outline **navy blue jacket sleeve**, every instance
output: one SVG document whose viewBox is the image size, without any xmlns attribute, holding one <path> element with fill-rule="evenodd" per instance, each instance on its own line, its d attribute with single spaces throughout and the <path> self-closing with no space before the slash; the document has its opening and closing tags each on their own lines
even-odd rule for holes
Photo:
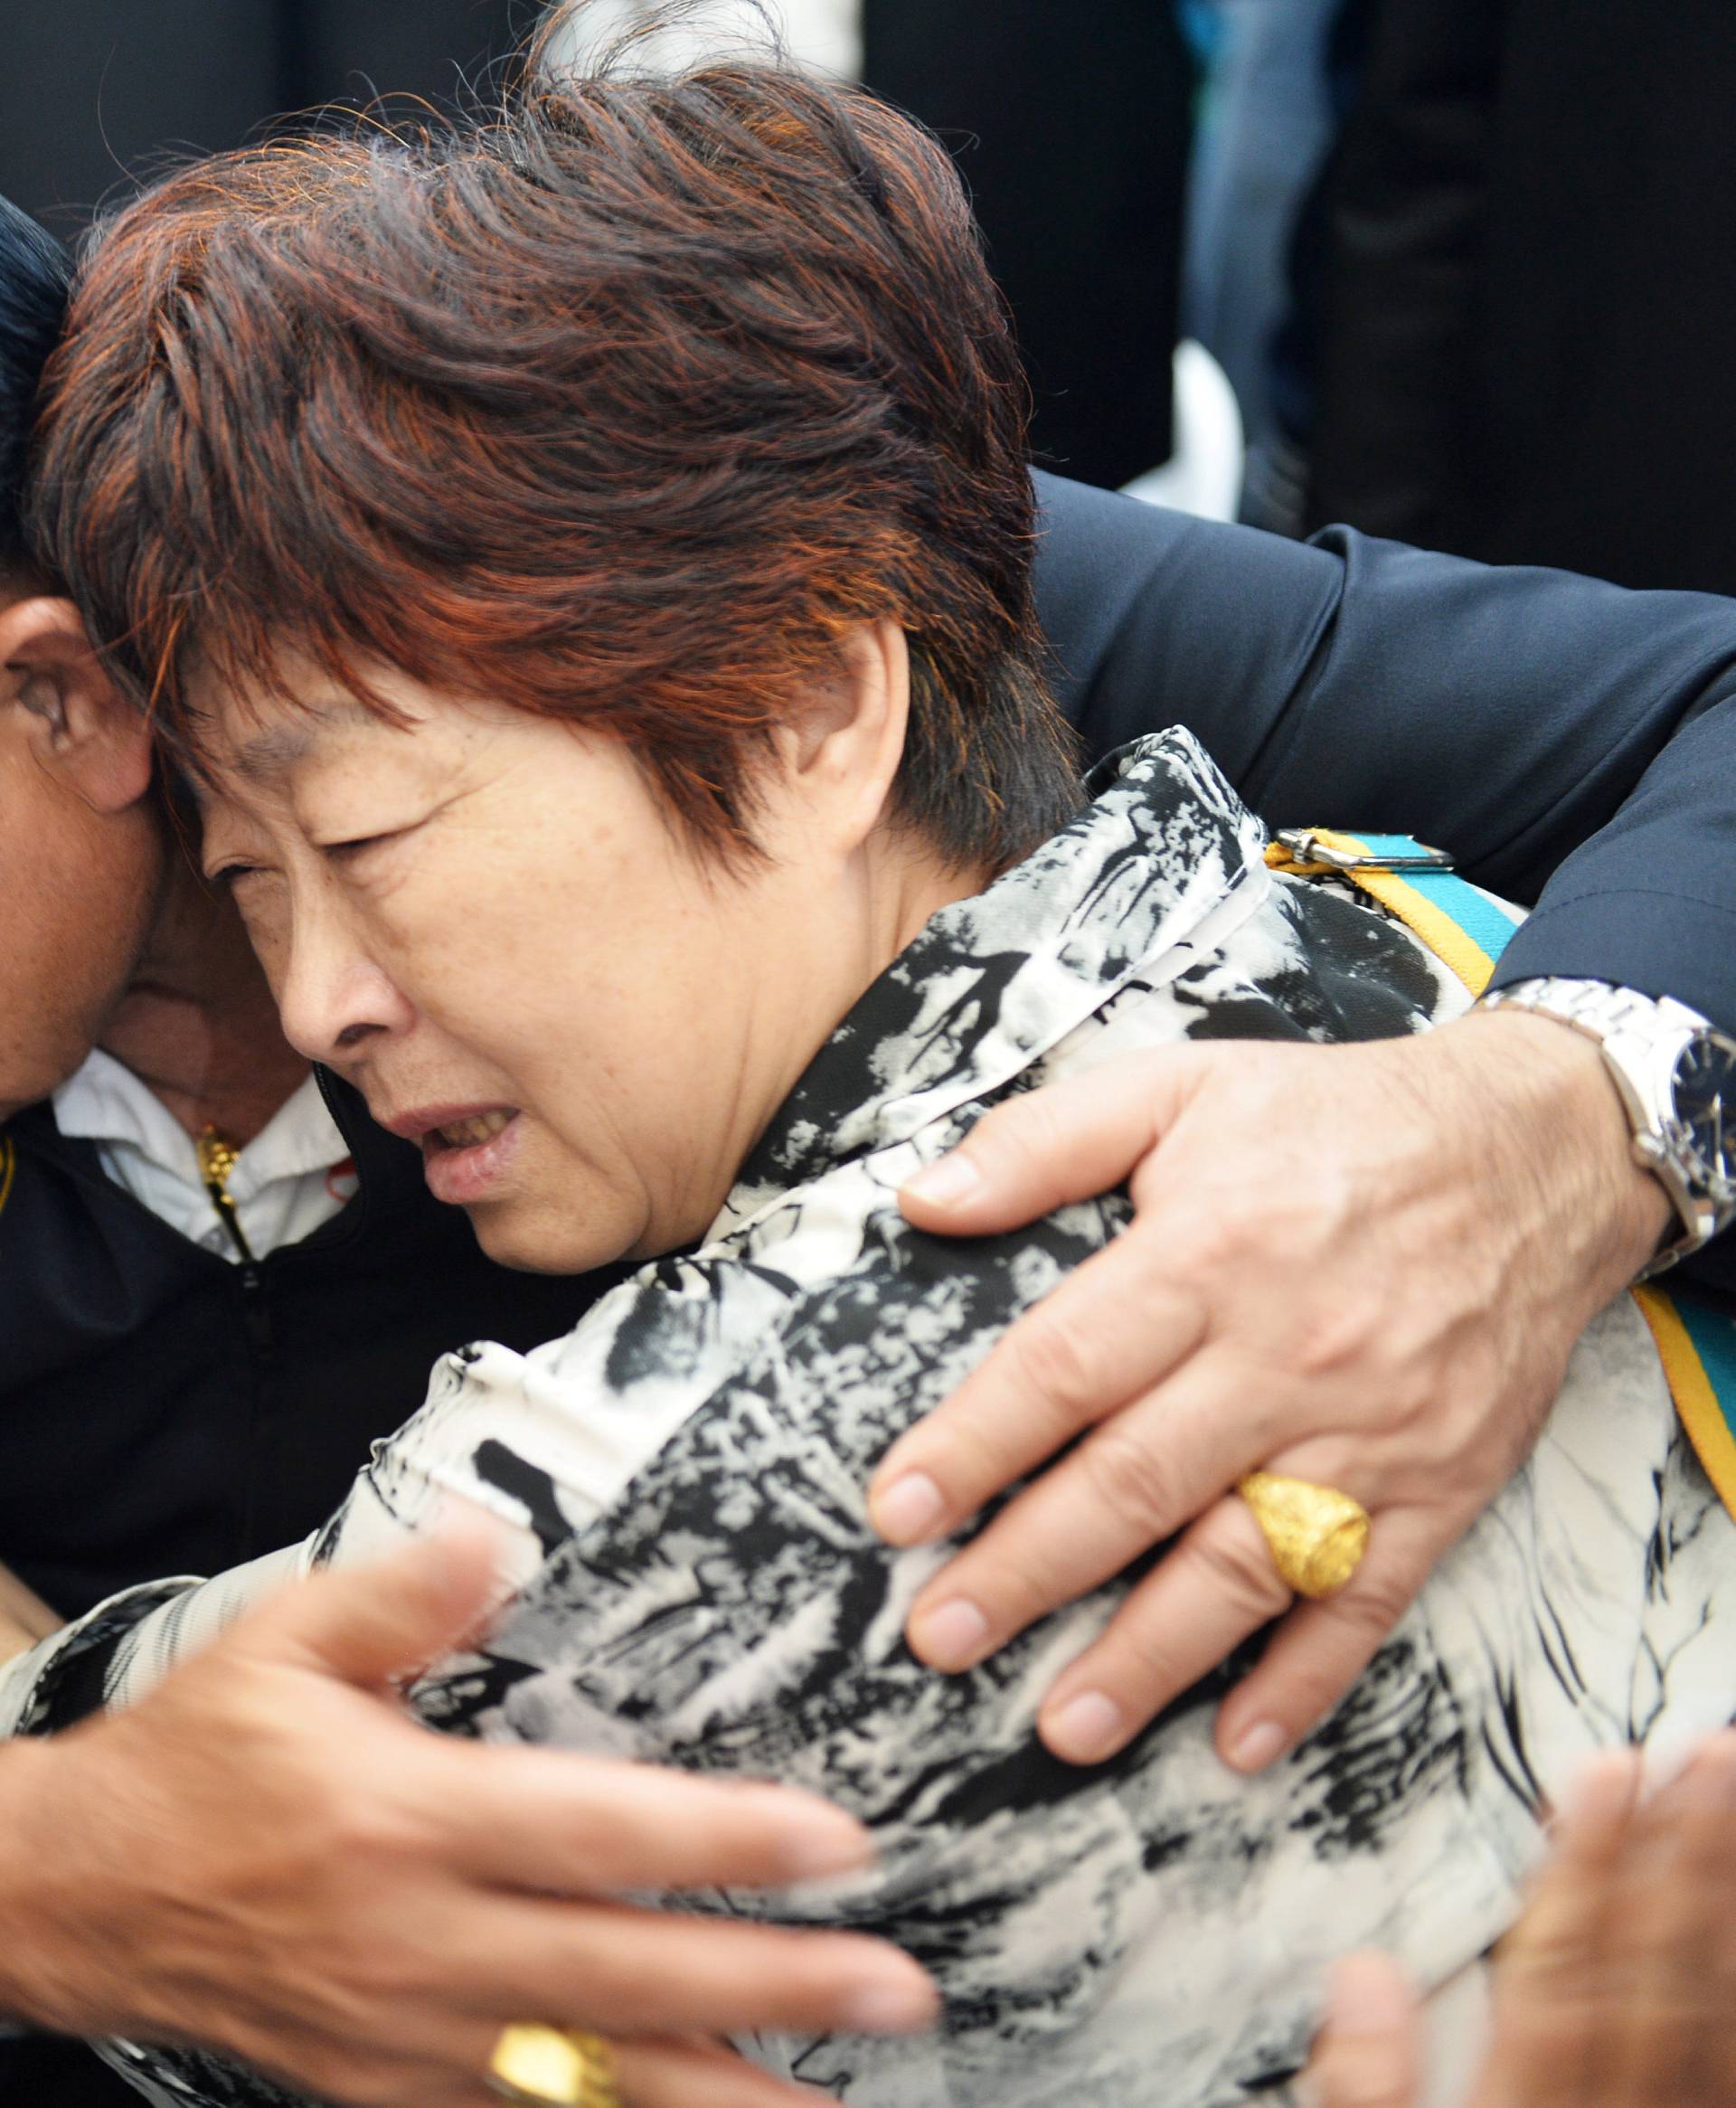
<svg viewBox="0 0 1736 2108">
<path fill-rule="evenodd" d="M 1330 529 L 1306 544 L 1188 517 L 1040 475 L 1045 522 L 1038 564 L 1039 609 L 1058 662 L 1057 693 L 1093 754 L 1173 722 L 1190 726 L 1268 822 L 1405 830 L 1452 850 L 1469 876 L 1537 910 L 1507 951 L 1498 981 L 1546 972 L 1596 977 L 1684 1000 L 1736 1031 L 1736 602 L 1698 593 L 1637 592 L 1547 570 L 1496 570 Z"/>
<path fill-rule="evenodd" d="M 1451 850 L 1468 876 L 1536 910 L 1505 953 L 1496 983 L 1543 973 L 1591 977 L 1681 999 L 1736 1031 L 1736 601 L 1688 592 L 1637 592 L 1555 572 L 1494 569 L 1330 528 L 1307 544 L 1194 519 L 1040 475 L 1043 519 L 1037 569 L 1038 606 L 1056 658 L 1056 691 L 1093 754 L 1172 722 L 1191 726 L 1268 822 L 1404 830 Z M 1736 1281 L 1736 1250 L 1714 1249 L 1693 1271 Z"/>
</svg>

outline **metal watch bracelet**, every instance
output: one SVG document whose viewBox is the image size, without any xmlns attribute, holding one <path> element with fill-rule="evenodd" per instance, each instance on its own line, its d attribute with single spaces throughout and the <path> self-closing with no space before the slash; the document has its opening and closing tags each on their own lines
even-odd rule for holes
<svg viewBox="0 0 1736 2108">
<path fill-rule="evenodd" d="M 1616 984 L 1587 978 L 1545 977 L 1517 982 L 1483 996 L 1480 1007 L 1519 1008 L 1567 1026 L 1599 1045 L 1629 1122 L 1633 1159 L 1659 1181 L 1675 1211 L 1681 1228 L 1639 1274 L 1642 1280 L 1664 1271 L 1709 1241 L 1736 1214 L 1736 1196 L 1707 1189 L 1694 1177 L 1691 1138 L 1675 1114 L 1668 1087 L 1669 1069 L 1660 1050 L 1675 1044 L 1677 1052 L 1712 1029 L 1708 1020 L 1686 1005 L 1667 997 L 1656 998 Z"/>
</svg>

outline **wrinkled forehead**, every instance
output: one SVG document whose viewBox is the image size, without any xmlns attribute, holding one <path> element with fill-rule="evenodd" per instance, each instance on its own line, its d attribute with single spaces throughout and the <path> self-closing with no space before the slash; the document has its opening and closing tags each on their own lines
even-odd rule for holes
<svg viewBox="0 0 1736 2108">
<path fill-rule="evenodd" d="M 335 700 L 328 704 L 289 706 L 263 704 L 222 708 L 210 714 L 197 751 L 180 759 L 200 809 L 208 813 L 216 806 L 259 807 L 285 799 L 298 776 L 381 723 L 359 702 Z"/>
<path fill-rule="evenodd" d="M 198 752 L 182 761 L 206 827 L 227 823 L 300 829 L 317 813 L 320 825 L 335 824 L 335 814 L 352 815 L 376 792 L 392 796 L 439 794 L 468 780 L 505 736 L 509 747 L 523 747 L 524 727 L 545 724 L 507 705 L 429 690 L 393 667 L 367 667 L 363 694 L 321 668 L 288 666 L 266 685 L 211 692 L 202 702 L 203 730 Z"/>
<path fill-rule="evenodd" d="M 378 714 L 355 700 L 336 699 L 235 720 L 221 745 L 222 769 L 241 785 L 267 788 L 295 773 L 303 763 L 385 729 Z"/>
<path fill-rule="evenodd" d="M 190 683 L 200 727 L 196 749 L 179 758 L 203 805 L 222 798 L 250 803 L 282 791 L 308 768 L 354 757 L 361 766 L 365 753 L 378 751 L 383 735 L 417 731 L 434 714 L 429 699 L 391 667 L 369 667 L 364 671 L 365 695 L 335 679 L 328 671 L 299 655 L 286 653 L 274 663 L 269 679 L 244 682 L 227 677 L 208 664 L 198 668 Z"/>
</svg>

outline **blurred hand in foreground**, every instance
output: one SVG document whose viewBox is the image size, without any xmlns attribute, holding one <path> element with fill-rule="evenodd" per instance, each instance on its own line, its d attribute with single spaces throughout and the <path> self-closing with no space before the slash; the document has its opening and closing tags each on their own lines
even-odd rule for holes
<svg viewBox="0 0 1736 2108">
<path fill-rule="evenodd" d="M 5 1565 L 0 1565 L 0 1664 L 20 1655 L 60 1628 L 62 1620 Z"/>
<path fill-rule="evenodd" d="M 1684 1772 L 1646 1802 L 1639 1800 L 1637 1759 L 1623 1753 L 1596 1761 L 1581 1782 L 1524 1917 L 1501 1946 L 1495 1966 L 1492 2046 L 1465 2108 L 1714 2108 L 1736 2096 L 1736 1735 L 1723 1734 L 1702 1747 Z M 1308 2084 L 1318 2108 L 1417 2108 L 1422 2064 L 1417 2002 L 1393 1963 L 1365 1953 L 1341 1963 Z"/>
<path fill-rule="evenodd" d="M 1221 1707 L 1216 1741 L 1227 1763 L 1250 1772 L 1277 1759 L 1342 1698 L 1436 1564 L 1530 1453 L 1578 1334 L 1654 1252 L 1671 1211 L 1660 1186 L 1633 1163 L 1627 1121 L 1595 1045 L 1550 1019 L 1499 1012 L 1473 1014 L 1415 1039 L 1325 1047 L 1215 1042 L 1134 1055 L 999 1108 L 903 1191 L 905 1215 L 923 1231 L 990 1235 L 1127 1182 L 1136 1220 L 1023 1319 L 954 1396 L 892 1447 L 869 1491 L 875 1527 L 900 1546 L 938 1537 L 1084 1435 L 922 1590 L 907 1624 L 913 1650 L 945 1671 L 972 1667 L 1038 1617 L 1096 1587 L 1178 1531 L 1180 1539 L 1048 1695 L 1039 1729 L 1055 1754 L 1079 1763 L 1104 1760 L 1262 1625 L 1281 1619 L 1261 1660 Z M 1235 1481 L 1255 1467 L 1342 1488 L 1373 1517 L 1366 1558 L 1340 1594 L 1294 1608 Z"/>
<path fill-rule="evenodd" d="M 470 1528 L 415 1544 L 386 1563 L 320 1574 L 280 1593 L 137 1706 L 45 1742 L 20 1741 L 0 1751 L 0 2009 L 68 2033 L 197 2044 L 234 2056 L 335 2103 L 481 2108 L 498 2102 L 484 2077 L 498 2029 L 513 2019 L 597 2029 L 618 2043 L 622 2090 L 636 2108 L 775 2108 L 812 2098 L 770 2079 L 703 2038 L 740 2029 L 893 2031 L 927 2026 L 935 2012 L 929 1980 L 902 1953 L 867 1938 L 689 1919 L 627 1906 L 622 1891 L 721 1886 L 776 1886 L 863 1865 L 870 1847 L 854 1821 L 821 1801 L 772 1786 L 706 1782 L 627 1763 L 443 1739 L 409 1719 L 392 1683 L 476 1631 L 499 1601 L 496 1535 Z"/>
</svg>

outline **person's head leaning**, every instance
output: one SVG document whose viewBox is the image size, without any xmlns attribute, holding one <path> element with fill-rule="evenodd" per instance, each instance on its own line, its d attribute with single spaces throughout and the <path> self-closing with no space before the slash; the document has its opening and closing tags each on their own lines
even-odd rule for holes
<svg viewBox="0 0 1736 2108">
<path fill-rule="evenodd" d="M 81 1063 L 129 979 L 149 929 L 164 867 L 164 841 L 151 799 L 150 745 L 135 713 L 117 697 L 90 648 L 75 610 L 27 546 L 20 501 L 39 382 L 65 317 L 71 267 L 60 246 L 17 208 L 0 198 L 0 1120 L 48 1093 Z"/>
<path fill-rule="evenodd" d="M 1024 384 L 954 170 L 932 139 L 865 96 L 769 67 L 730 64 L 671 80 L 605 76 L 533 90 L 501 123 L 412 139 L 331 136 L 221 158 L 169 177 L 117 219 L 88 262 L 45 412 L 35 528 L 120 670 L 206 785 L 208 863 L 230 869 L 298 1045 L 355 1077 L 381 1117 L 411 1130 L 434 1118 L 432 1182 L 466 1205 L 497 1256 L 563 1268 L 665 1246 L 703 1231 L 745 1148 L 826 1033 L 940 899 L 968 893 L 1062 825 L 1080 798 L 1063 731 L 1043 686 L 1029 585 L 1033 502 L 1023 455 Z"/>
</svg>

